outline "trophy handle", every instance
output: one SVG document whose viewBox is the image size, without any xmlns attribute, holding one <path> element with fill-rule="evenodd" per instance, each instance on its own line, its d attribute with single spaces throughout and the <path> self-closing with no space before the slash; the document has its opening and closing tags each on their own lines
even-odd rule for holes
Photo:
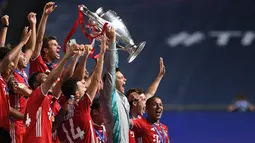
<svg viewBox="0 0 255 143">
<path fill-rule="evenodd" d="M 133 53 L 132 52 L 128 58 L 128 63 L 131 63 L 139 54 L 143 49 L 145 47 L 146 43 L 147 42 L 142 42 L 140 43 L 139 43 L 135 51 Z"/>
</svg>

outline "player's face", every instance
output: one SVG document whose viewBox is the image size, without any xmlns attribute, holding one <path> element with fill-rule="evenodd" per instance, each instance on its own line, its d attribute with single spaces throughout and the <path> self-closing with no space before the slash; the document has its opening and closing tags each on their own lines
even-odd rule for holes
<svg viewBox="0 0 255 143">
<path fill-rule="evenodd" d="M 59 55 L 60 51 L 61 48 L 56 40 L 50 40 L 48 43 L 48 55 L 51 60 L 56 60 L 60 59 L 60 53 Z"/>
<path fill-rule="evenodd" d="M 3 69 L 3 73 L 2 74 L 7 77 L 9 78 L 9 76 L 13 73 L 14 67 L 14 62 L 10 62 L 8 66 L 8 67 Z"/>
<path fill-rule="evenodd" d="M 19 60 L 18 63 L 19 67 L 24 68 L 28 67 L 27 66 L 27 62 L 25 53 L 22 52 L 19 56 Z"/>
<path fill-rule="evenodd" d="M 82 79 L 82 80 L 77 82 L 77 86 L 78 90 L 77 88 L 78 94 L 75 95 L 75 100 L 79 100 L 85 93 L 87 89 L 87 87 L 86 83 L 84 79 Z"/>
<path fill-rule="evenodd" d="M 123 93 L 125 92 L 125 88 L 124 87 L 126 83 L 127 80 L 126 79 L 123 74 L 119 71 L 117 72 L 116 73 L 116 86 L 117 90 Z"/>
<path fill-rule="evenodd" d="M 143 93 L 139 95 L 140 99 L 139 100 L 140 103 L 139 103 L 141 110 L 140 112 L 142 113 L 139 115 L 143 115 L 145 113 L 146 107 L 146 98 L 145 93 L 144 95 Z"/>
<path fill-rule="evenodd" d="M 147 108 L 148 117 L 155 121 L 159 120 L 161 118 L 163 111 L 163 106 L 162 102 L 160 98 L 154 98 L 150 103 Z"/>
</svg>

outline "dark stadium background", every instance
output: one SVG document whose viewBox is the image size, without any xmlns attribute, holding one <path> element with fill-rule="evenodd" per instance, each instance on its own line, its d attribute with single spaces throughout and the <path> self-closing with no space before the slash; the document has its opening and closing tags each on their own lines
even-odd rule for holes
<svg viewBox="0 0 255 143">
<path fill-rule="evenodd" d="M 159 56 L 163 57 L 167 71 L 160 85 L 156 95 L 161 97 L 165 107 L 165 111 L 161 121 L 168 125 L 171 139 L 171 143 L 255 143 L 255 125 L 254 123 L 255 117 L 254 113 L 227 113 L 226 106 L 232 102 L 236 94 L 241 93 L 247 95 L 251 103 L 255 103 L 255 75 L 254 77 L 255 69 L 255 41 L 245 45 L 242 42 L 246 32 L 255 32 L 255 2 L 251 0 L 240 1 L 236 0 L 106 0 L 56 0 L 58 7 L 50 17 L 48 21 L 46 34 L 57 36 L 61 45 L 63 45 L 63 41 L 69 31 L 72 27 L 77 17 L 77 4 L 83 4 L 93 11 L 102 6 L 105 10 L 110 9 L 116 11 L 126 24 L 134 40 L 138 42 L 145 40 L 148 43 L 142 52 L 133 63 L 129 64 L 126 61 L 128 54 L 122 51 L 118 52 L 120 58 L 119 65 L 122 71 L 128 80 L 127 89 L 133 87 L 141 87 L 146 89 L 156 76 L 159 70 Z M 38 24 L 44 4 L 47 2 L 43 0 L 25 0 L 21 1 L 11 0 L 7 1 L 1 0 L 1 7 L 6 8 L 0 11 L 2 14 L 7 13 L 10 17 L 10 26 L 7 41 L 15 46 L 19 40 L 20 34 L 24 26 L 28 24 L 25 16 L 31 11 L 37 12 Z M 198 33 L 203 35 L 203 40 L 192 44 L 192 39 L 186 39 L 175 45 L 169 44 L 169 38 L 180 35 L 181 32 L 190 34 Z M 212 31 L 229 32 L 233 31 L 237 33 L 235 37 L 230 39 L 225 45 L 221 46 L 217 43 L 217 38 L 209 35 Z M 79 27 L 73 37 L 80 43 L 86 43 L 87 41 Z M 94 63 L 91 59 L 87 68 L 92 69 Z"/>
</svg>

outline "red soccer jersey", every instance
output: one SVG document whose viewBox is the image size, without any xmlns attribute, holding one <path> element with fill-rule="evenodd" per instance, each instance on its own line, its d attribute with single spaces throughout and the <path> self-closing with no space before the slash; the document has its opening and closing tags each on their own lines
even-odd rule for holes
<svg viewBox="0 0 255 143">
<path fill-rule="evenodd" d="M 52 95 L 51 99 L 52 97 L 51 101 L 52 99 L 51 105 L 50 103 L 52 111 L 53 112 L 53 116 L 56 117 L 56 116 L 60 110 L 61 108 L 61 107 L 58 102 L 58 100 L 54 97 Z M 57 134 L 57 130 L 55 130 L 54 132 L 53 130 L 52 137 L 52 143 L 59 143 L 59 140 Z"/>
<path fill-rule="evenodd" d="M 136 143 L 136 140 L 134 132 L 131 130 L 129 130 L 129 143 Z"/>
<path fill-rule="evenodd" d="M 18 143 L 22 143 L 23 141 L 23 137 L 25 133 L 25 127 L 24 120 L 18 120 L 14 118 L 11 118 L 11 124 L 10 133 L 12 140 L 12 142 Z M 23 113 L 25 113 L 26 106 L 27 102 L 27 100 L 23 95 L 11 93 L 9 95 L 10 102 L 10 106 L 14 108 L 20 112 Z M 21 83 L 27 86 L 28 88 L 28 79 L 26 74 L 24 70 L 20 71 L 21 70 L 16 69 L 13 74 L 15 79 L 18 83 Z"/>
<path fill-rule="evenodd" d="M 90 106 L 92 102 L 88 95 L 86 93 L 83 98 L 79 101 L 78 105 L 75 105 L 74 116 L 64 122 L 58 129 L 58 136 L 60 140 L 60 141 L 65 142 L 86 143 L 95 143 L 96 139 L 95 132 L 94 134 L 93 123 L 90 114 Z"/>
<path fill-rule="evenodd" d="M 48 69 L 48 71 L 52 70 L 50 69 L 49 68 L 43 59 L 41 55 L 40 54 L 37 58 L 33 59 L 30 60 L 29 76 L 31 76 L 33 73 L 38 72 L 46 72 Z M 52 64 L 52 67 L 50 68 L 55 68 L 56 66 L 56 64 Z"/>
<path fill-rule="evenodd" d="M 7 131 L 9 131 L 10 122 L 9 121 L 9 107 L 8 92 L 7 85 L 5 81 L 0 74 L 0 127 L 4 128 Z"/>
<path fill-rule="evenodd" d="M 142 118 L 141 119 L 137 118 L 138 119 L 133 119 L 133 127 L 132 129 L 137 137 L 141 137 L 143 142 L 144 143 L 170 143 L 170 140 L 168 136 L 168 129 L 165 125 L 160 123 L 160 125 L 152 124 L 150 123 L 146 120 Z"/>
<path fill-rule="evenodd" d="M 41 90 L 41 86 L 38 87 L 38 88 L 34 90 L 28 100 L 27 105 L 25 117 L 26 118 L 25 122 L 26 126 L 26 132 L 23 141 L 27 143 L 51 143 L 52 141 L 52 123 L 53 115 L 52 111 L 50 107 L 50 103 L 51 101 L 49 96 L 43 94 Z"/>
<path fill-rule="evenodd" d="M 10 94 L 10 103 L 11 107 L 15 108 L 17 110 L 22 113 L 25 113 L 26 108 L 27 100 L 23 95 L 14 94 Z M 14 75 L 15 80 L 19 83 L 21 83 L 27 86 L 27 87 L 29 86 L 27 80 L 27 76 L 25 72 L 23 71 L 21 71 L 15 70 Z M 22 120 L 15 120 L 15 124 L 22 125 L 22 126 L 24 125 L 24 121 Z"/>
<path fill-rule="evenodd" d="M 98 143 L 106 143 L 106 130 L 104 125 L 100 126 L 94 123 L 93 126 L 94 124 L 94 129 L 96 134 L 97 142 Z"/>
</svg>

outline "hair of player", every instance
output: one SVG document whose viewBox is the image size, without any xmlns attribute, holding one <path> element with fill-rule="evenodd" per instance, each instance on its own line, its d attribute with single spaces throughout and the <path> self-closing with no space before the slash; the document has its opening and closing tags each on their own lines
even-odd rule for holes
<svg viewBox="0 0 255 143">
<path fill-rule="evenodd" d="M 103 83 L 105 81 L 106 77 L 106 72 L 103 76 Z M 120 72 L 120 68 L 116 68 L 115 70 L 116 72 Z"/>
<path fill-rule="evenodd" d="M 43 39 L 43 44 L 41 50 L 41 55 L 44 56 L 45 55 L 44 50 L 44 48 L 49 48 L 49 46 L 48 42 L 52 40 L 56 40 L 58 39 L 54 36 L 45 36 Z"/>
<path fill-rule="evenodd" d="M 36 72 L 34 73 L 30 76 L 28 80 L 29 85 L 33 91 L 35 89 L 38 87 L 35 87 L 35 84 L 38 83 L 37 78 L 36 77 L 43 72 Z"/>
<path fill-rule="evenodd" d="M 69 99 L 71 96 L 72 95 L 74 96 L 76 94 L 77 88 L 78 87 L 77 84 L 78 80 L 77 80 L 73 78 L 68 78 L 70 79 L 65 80 L 62 85 L 61 88 L 61 90 L 64 95 L 65 96 Z"/>
<path fill-rule="evenodd" d="M 0 47 L 0 60 L 3 60 L 6 55 L 11 51 L 11 49 L 7 47 Z"/>
<path fill-rule="evenodd" d="M 131 93 L 135 92 L 140 95 L 140 94 L 144 93 L 144 90 L 141 88 L 133 88 L 129 89 L 126 93 L 126 97 L 128 97 Z"/>
<path fill-rule="evenodd" d="M 131 93 L 135 92 L 140 95 L 140 94 L 144 93 L 143 89 L 141 88 L 133 88 L 129 89 L 126 93 L 126 97 L 128 98 Z M 137 101 L 137 99 L 134 99 L 130 101 L 129 100 L 130 108 L 134 107 L 133 106 L 133 102 Z"/>
<path fill-rule="evenodd" d="M 148 99 L 147 99 L 146 103 L 146 107 L 148 107 L 152 101 L 153 100 L 157 98 L 157 99 L 161 99 L 161 98 L 157 96 L 153 96 L 151 97 Z"/>
</svg>

